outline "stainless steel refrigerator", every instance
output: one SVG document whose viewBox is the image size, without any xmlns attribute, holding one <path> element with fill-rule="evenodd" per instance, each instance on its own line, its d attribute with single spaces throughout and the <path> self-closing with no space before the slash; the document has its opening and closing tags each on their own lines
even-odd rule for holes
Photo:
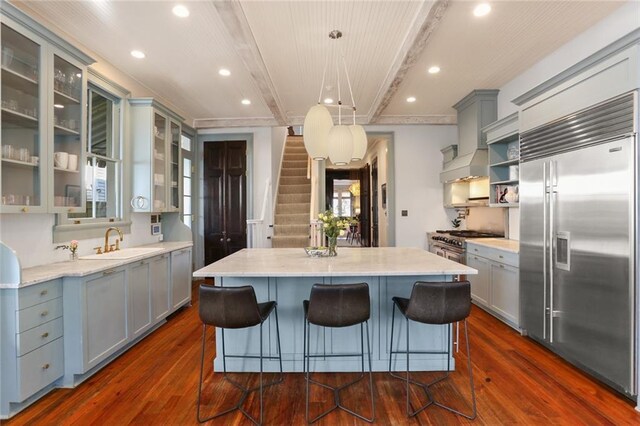
<svg viewBox="0 0 640 426">
<path fill-rule="evenodd" d="M 521 135 L 520 194 L 521 220 L 520 264 L 521 319 L 524 332 L 572 363 L 631 397 L 637 393 L 635 369 L 636 257 L 636 243 L 637 163 L 634 94 L 629 94 Z"/>
</svg>

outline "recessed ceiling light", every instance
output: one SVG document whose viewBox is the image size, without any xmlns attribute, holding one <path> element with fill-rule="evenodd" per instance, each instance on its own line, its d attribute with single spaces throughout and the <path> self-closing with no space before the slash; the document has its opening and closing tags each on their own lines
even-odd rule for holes
<svg viewBox="0 0 640 426">
<path fill-rule="evenodd" d="M 64 105 L 60 104 L 54 104 L 54 108 L 63 109 L 64 107 Z"/>
<path fill-rule="evenodd" d="M 82 76 L 82 74 L 81 73 L 77 73 L 76 76 L 76 77 L 81 78 Z"/>
<path fill-rule="evenodd" d="M 146 56 L 143 51 L 137 50 L 133 50 L 129 53 L 134 57 L 140 59 L 142 59 L 146 57 Z"/>
<path fill-rule="evenodd" d="M 428 71 L 430 74 L 436 74 L 440 72 L 440 67 L 436 66 L 433 66 L 429 68 Z"/>
<path fill-rule="evenodd" d="M 414 97 L 409 97 L 405 100 L 409 103 L 412 103 L 416 101 L 416 98 Z"/>
<path fill-rule="evenodd" d="M 178 5 L 174 6 L 172 10 L 173 14 L 179 17 L 184 18 L 188 17 L 190 13 L 186 6 L 182 5 Z"/>
<path fill-rule="evenodd" d="M 231 73 L 228 69 L 222 68 L 219 71 L 219 75 L 224 76 L 229 76 Z"/>
<path fill-rule="evenodd" d="M 240 102 L 244 105 L 250 105 L 251 103 L 252 102 L 248 99 L 244 99 Z"/>
<path fill-rule="evenodd" d="M 331 104 L 335 101 L 331 98 L 327 98 L 322 101 L 326 104 Z"/>
<path fill-rule="evenodd" d="M 480 3 L 475 7 L 473 12 L 474 16 L 478 17 L 482 17 L 485 16 L 490 13 L 491 9 L 491 6 L 487 3 Z"/>
</svg>

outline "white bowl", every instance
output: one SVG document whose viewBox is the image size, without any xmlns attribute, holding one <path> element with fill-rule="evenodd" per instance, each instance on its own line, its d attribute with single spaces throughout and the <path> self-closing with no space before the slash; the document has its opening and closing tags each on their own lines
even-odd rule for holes
<svg viewBox="0 0 640 426">
<path fill-rule="evenodd" d="M 308 247 L 305 247 L 304 249 L 306 253 L 309 257 L 321 257 L 326 255 L 328 251 L 328 247 L 321 246 L 315 247 L 317 246 L 312 246 Z"/>
</svg>

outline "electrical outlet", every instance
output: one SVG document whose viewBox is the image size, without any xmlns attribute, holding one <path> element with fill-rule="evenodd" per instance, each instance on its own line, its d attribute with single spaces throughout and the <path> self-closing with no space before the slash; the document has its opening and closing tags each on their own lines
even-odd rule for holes
<svg viewBox="0 0 640 426">
<path fill-rule="evenodd" d="M 163 234 L 159 234 L 158 237 L 158 241 L 161 242 L 163 241 Z"/>
<path fill-rule="evenodd" d="M 408 216 L 408 210 L 402 210 L 401 213 L 402 216 L 404 217 Z"/>
</svg>

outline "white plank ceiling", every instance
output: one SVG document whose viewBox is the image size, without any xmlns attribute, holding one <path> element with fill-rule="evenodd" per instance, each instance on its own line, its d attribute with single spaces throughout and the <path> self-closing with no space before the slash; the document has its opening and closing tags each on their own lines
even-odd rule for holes
<svg viewBox="0 0 640 426">
<path fill-rule="evenodd" d="M 340 44 L 351 77 L 359 122 L 456 122 L 451 106 L 473 89 L 499 88 L 544 57 L 615 10 L 624 1 L 491 1 L 493 11 L 482 19 L 475 18 L 472 13 L 475 1 L 450 0 L 430 1 L 345 1 L 180 1 L 190 9 L 189 18 L 181 19 L 171 14 L 174 1 L 12 1 L 71 41 L 77 41 L 178 108 L 200 127 L 263 124 L 300 124 L 309 107 L 317 101 L 326 59 Z M 331 61 L 324 96 L 336 99 L 335 65 Z M 338 43 L 329 39 L 328 32 L 338 28 L 345 34 Z M 148 57 L 137 61 L 128 54 L 133 49 L 143 50 Z M 342 76 L 342 100 L 350 104 L 348 89 Z M 425 72 L 430 65 L 438 65 L 443 70 L 435 76 Z M 233 74 L 228 77 L 218 76 L 219 68 L 228 68 Z M 407 96 L 416 96 L 417 102 L 410 104 L 406 102 Z M 239 103 L 243 98 L 251 99 L 251 106 Z"/>
</svg>

